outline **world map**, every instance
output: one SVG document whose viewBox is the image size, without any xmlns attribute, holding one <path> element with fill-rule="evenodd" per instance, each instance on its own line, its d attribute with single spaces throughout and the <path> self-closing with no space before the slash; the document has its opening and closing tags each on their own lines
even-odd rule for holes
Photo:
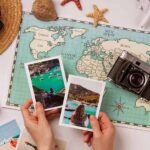
<svg viewBox="0 0 150 150">
<path fill-rule="evenodd" d="M 64 37 L 68 34 L 70 34 L 70 36 L 72 39 L 76 37 L 81 36 L 85 33 L 86 33 L 86 30 L 84 29 L 69 28 L 64 27 L 62 28 L 58 27 L 54 28 L 52 26 L 49 30 L 36 27 L 31 27 L 25 30 L 26 33 L 31 32 L 35 33 L 34 38 L 30 44 L 30 48 L 32 49 L 32 53 L 35 59 L 39 58 L 38 57 L 38 54 L 42 52 L 47 52 L 53 49 L 54 47 L 59 46 L 60 46 L 65 43 L 65 39 Z"/>
<path fill-rule="evenodd" d="M 69 74 L 76 75 L 98 80 L 104 80 L 106 83 L 106 89 L 101 109 L 100 111 L 104 111 L 108 114 L 112 121 L 119 123 L 122 125 L 128 124 L 134 126 L 142 126 L 145 128 L 149 128 L 150 124 L 150 101 L 140 98 L 136 95 L 121 88 L 111 83 L 107 79 L 107 75 L 118 57 L 125 50 L 135 55 L 145 62 L 150 63 L 150 34 L 130 29 L 101 25 L 94 29 L 91 24 L 86 22 L 82 22 L 74 20 L 60 18 L 59 20 L 50 22 L 42 22 L 36 19 L 30 14 L 24 12 L 23 20 L 17 46 L 16 53 L 16 58 L 14 61 L 14 69 L 12 75 L 12 79 L 10 88 L 9 95 L 6 105 L 13 107 L 18 107 L 23 104 L 25 100 L 31 97 L 26 75 L 24 67 L 24 63 L 39 59 L 55 56 L 61 55 L 65 71 L 67 78 Z"/>
</svg>

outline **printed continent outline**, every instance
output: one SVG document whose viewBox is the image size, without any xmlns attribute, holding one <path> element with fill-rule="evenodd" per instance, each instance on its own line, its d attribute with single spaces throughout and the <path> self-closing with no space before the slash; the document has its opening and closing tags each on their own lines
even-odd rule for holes
<svg viewBox="0 0 150 150">
<path fill-rule="evenodd" d="M 99 80 L 107 80 L 107 75 L 118 57 L 122 52 L 123 51 L 125 50 L 135 55 L 145 62 L 150 62 L 150 55 L 148 55 L 148 54 L 150 50 L 150 46 L 142 43 L 137 43 L 133 41 L 127 40 L 129 39 L 111 40 L 109 41 L 102 38 L 96 38 L 90 43 L 86 43 L 85 50 L 83 53 L 83 54 L 77 63 L 76 70 L 77 68 L 77 71 L 88 76 L 90 78 L 96 79 Z M 150 111 L 150 103 L 149 103 L 145 100 L 137 99 L 136 106 L 137 107 L 144 107 L 146 111 Z"/>
<path fill-rule="evenodd" d="M 30 44 L 31 51 L 33 55 L 34 59 L 38 59 L 38 54 L 41 52 L 46 52 L 51 51 L 54 47 L 59 46 L 65 43 L 65 36 L 70 33 L 67 31 L 70 30 L 71 34 L 71 38 L 73 39 L 77 37 L 79 37 L 85 34 L 88 31 L 85 29 L 71 28 L 63 27 L 53 28 L 46 29 L 35 27 L 30 27 L 25 30 L 25 33 L 31 32 L 35 34 L 34 35 L 33 39 Z M 61 28 L 63 29 L 65 30 L 61 30 Z"/>
</svg>

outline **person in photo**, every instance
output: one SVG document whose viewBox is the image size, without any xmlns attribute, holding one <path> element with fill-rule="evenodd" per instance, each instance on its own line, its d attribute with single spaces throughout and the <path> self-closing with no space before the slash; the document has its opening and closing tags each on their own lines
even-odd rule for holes
<svg viewBox="0 0 150 150">
<path fill-rule="evenodd" d="M 54 91 L 53 88 L 50 88 L 50 90 L 48 94 L 48 99 L 50 99 L 51 100 L 54 95 Z"/>
<path fill-rule="evenodd" d="M 79 105 L 71 117 L 71 122 L 74 126 L 75 125 L 83 127 L 87 127 L 89 123 L 89 117 L 88 119 L 89 116 L 83 112 L 85 111 L 84 105 Z"/>
<path fill-rule="evenodd" d="M 60 113 L 58 109 L 53 110 L 46 112 L 44 110 L 43 105 L 39 102 L 36 103 L 36 112 L 30 112 L 29 109 L 32 104 L 32 100 L 27 100 L 21 109 L 25 125 L 28 131 L 35 142 L 38 150 L 56 150 L 57 148 L 54 139 L 55 132 L 53 131 L 52 130 L 51 126 L 48 121 L 48 119 L 52 120 L 54 118 L 58 117 Z M 115 129 L 113 125 L 106 114 L 102 112 L 99 115 L 98 119 L 94 116 L 91 115 L 89 119 L 93 130 L 93 132 L 87 131 L 82 131 L 83 137 L 84 142 L 88 144 L 88 146 L 91 146 L 91 149 L 96 150 L 113 150 L 114 139 L 115 135 Z M 82 113 L 84 108 L 81 104 L 78 108 L 78 113 L 77 112 L 73 115 L 79 115 L 79 118 L 82 118 L 84 116 L 78 114 L 80 112 Z M 83 125 L 82 119 L 77 120 L 72 118 L 71 120 L 75 123 L 80 123 Z M 42 139 L 41 137 L 42 134 Z"/>
</svg>

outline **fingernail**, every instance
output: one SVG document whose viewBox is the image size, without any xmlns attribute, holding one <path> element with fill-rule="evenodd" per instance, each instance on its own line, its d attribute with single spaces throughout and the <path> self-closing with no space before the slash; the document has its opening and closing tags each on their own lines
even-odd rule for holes
<svg viewBox="0 0 150 150">
<path fill-rule="evenodd" d="M 39 102 L 37 102 L 36 105 L 36 107 L 40 107 L 42 104 Z"/>
</svg>

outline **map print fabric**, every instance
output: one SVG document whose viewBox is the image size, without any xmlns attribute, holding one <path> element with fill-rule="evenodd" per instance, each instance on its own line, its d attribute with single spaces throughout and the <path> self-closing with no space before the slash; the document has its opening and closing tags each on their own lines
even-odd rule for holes
<svg viewBox="0 0 150 150">
<path fill-rule="evenodd" d="M 122 52 L 124 50 L 128 51 L 146 62 L 150 63 L 150 34 L 145 32 L 129 29 L 121 28 L 105 25 L 99 25 L 96 29 L 89 23 L 66 19 L 60 19 L 56 21 L 48 22 L 42 22 L 34 18 L 33 14 L 24 13 L 18 44 L 16 51 L 16 57 L 14 65 L 12 80 L 9 93 L 9 97 L 7 101 L 7 106 L 13 106 L 18 107 L 23 104 L 25 100 L 31 97 L 30 94 L 25 71 L 24 67 L 24 63 L 39 59 L 61 55 L 63 62 L 67 78 L 69 74 L 87 77 L 92 79 L 103 80 L 106 82 L 106 89 L 102 105 L 101 110 L 108 114 L 112 121 L 118 122 L 121 124 L 130 124 L 136 126 L 142 126 L 149 129 L 150 123 L 150 102 L 140 98 L 136 95 L 118 87 L 114 85 L 107 80 L 107 75 L 117 58 Z"/>
</svg>

